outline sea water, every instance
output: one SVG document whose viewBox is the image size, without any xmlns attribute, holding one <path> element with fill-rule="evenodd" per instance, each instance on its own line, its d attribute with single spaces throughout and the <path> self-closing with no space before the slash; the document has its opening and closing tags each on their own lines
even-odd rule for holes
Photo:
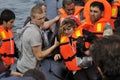
<svg viewBox="0 0 120 80">
<path fill-rule="evenodd" d="M 18 38 L 17 37 L 16 30 L 23 27 L 24 22 L 29 15 L 30 15 L 30 11 L 32 7 L 36 4 L 38 4 L 36 3 L 40 0 L 0 0 L 0 12 L 5 9 L 8 8 L 6 9 L 10 9 L 15 13 L 16 17 L 13 29 L 13 32 L 15 37 L 15 41 L 17 44 L 17 40 Z"/>
<path fill-rule="evenodd" d="M 30 15 L 30 11 L 32 7 L 36 4 L 40 2 L 44 2 L 45 1 L 46 6 L 47 4 L 47 17 L 48 19 L 52 19 L 57 15 L 58 15 L 57 9 L 61 7 L 62 7 L 62 0 L 0 0 L 0 12 L 6 8 L 10 9 L 15 13 L 16 17 L 13 29 L 14 37 L 14 39 L 17 45 L 18 38 L 18 34 L 17 36 L 16 30 L 22 28 L 24 23 L 24 22 L 29 15 Z"/>
</svg>

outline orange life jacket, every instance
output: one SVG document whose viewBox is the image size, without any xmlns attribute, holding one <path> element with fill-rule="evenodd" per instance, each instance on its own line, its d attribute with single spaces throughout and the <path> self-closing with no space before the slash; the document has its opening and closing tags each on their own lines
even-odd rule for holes
<svg viewBox="0 0 120 80">
<path fill-rule="evenodd" d="M 112 16 L 110 16 L 114 19 L 118 18 L 117 17 L 118 11 L 118 6 L 120 6 L 120 3 L 113 3 L 112 6 Z"/>
<path fill-rule="evenodd" d="M 61 9 L 58 9 L 58 11 L 60 14 L 61 15 L 60 20 L 60 24 L 62 24 L 62 22 L 65 18 L 69 16 L 65 11 L 63 8 L 59 8 Z M 83 10 L 83 7 L 79 6 L 75 6 L 75 11 L 73 15 L 74 17 L 75 15 L 76 19 L 77 17 L 80 22 L 80 11 Z"/>
<path fill-rule="evenodd" d="M 100 37 L 103 35 L 104 28 L 107 22 L 109 22 L 111 17 L 111 7 L 109 3 L 105 0 L 90 0 L 85 4 L 84 11 L 85 21 L 84 22 L 81 26 L 85 29 L 96 34 L 99 38 Z M 89 17 L 90 9 L 90 4 L 95 1 L 96 1 L 103 3 L 104 7 L 105 7 L 104 12 L 104 13 L 103 17 L 94 24 L 91 23 L 90 16 Z"/>
<path fill-rule="evenodd" d="M 80 70 L 81 68 L 77 66 L 76 61 L 76 56 L 75 58 L 76 52 L 76 41 L 79 36 L 82 36 L 82 30 L 78 30 L 74 31 L 74 33 L 72 35 L 72 44 L 70 44 L 70 41 L 68 37 L 64 35 L 65 36 L 61 36 L 60 41 L 60 52 L 65 61 L 66 66 L 69 70 L 73 71 L 74 70 Z M 70 60 L 67 59 L 72 59 Z"/>
<path fill-rule="evenodd" d="M 97 1 L 103 3 L 104 7 L 105 7 L 104 12 L 104 13 L 103 17 L 102 17 L 104 21 L 109 21 L 111 17 L 111 13 L 112 15 L 111 11 L 112 13 L 111 8 L 111 7 L 109 3 L 105 0 L 87 0 L 89 1 L 85 4 L 84 9 L 84 15 L 85 19 L 90 19 L 89 12 L 90 14 L 90 4 L 95 1 Z"/>
<path fill-rule="evenodd" d="M 113 26 L 114 26 L 114 22 L 116 19 L 118 15 L 118 6 L 120 6 L 120 0 L 116 2 L 114 2 L 111 6 L 112 10 L 112 14 L 110 22 L 112 25 Z"/>
<path fill-rule="evenodd" d="M 91 43 L 86 41 L 85 42 L 85 48 L 89 48 Z M 83 28 L 84 29 L 80 24 L 77 28 L 77 30 L 80 30 L 82 32 Z M 84 37 L 83 40 L 85 40 Z M 85 35 L 80 35 L 83 36 Z M 78 34 L 78 33 L 77 32 L 77 34 Z M 82 34 L 83 34 L 84 33 L 82 33 Z"/>
<path fill-rule="evenodd" d="M 98 37 L 102 37 L 103 35 L 104 29 L 107 22 L 98 21 L 100 22 L 96 22 L 93 26 L 93 24 L 89 25 L 91 24 L 85 24 L 85 21 L 83 26 L 82 24 L 82 26 L 84 29 L 89 31 L 93 33 Z"/>
<path fill-rule="evenodd" d="M 9 65 L 14 64 L 14 56 L 13 58 L 14 54 L 14 40 L 13 39 L 14 37 L 11 29 L 10 28 L 7 32 L 3 27 L 0 26 L 0 34 L 2 38 L 3 42 L 1 47 L 0 48 L 0 54 L 3 55 L 7 54 L 6 55 L 5 57 L 3 56 L 2 55 L 2 59 L 7 66 L 11 66 Z"/>
</svg>

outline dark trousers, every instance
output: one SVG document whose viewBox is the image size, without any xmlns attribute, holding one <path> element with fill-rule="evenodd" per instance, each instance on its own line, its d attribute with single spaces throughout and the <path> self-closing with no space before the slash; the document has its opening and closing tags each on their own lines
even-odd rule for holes
<svg viewBox="0 0 120 80">
<path fill-rule="evenodd" d="M 74 79 L 75 80 L 102 80 L 102 78 L 97 68 L 98 67 L 94 65 L 86 69 L 83 69 L 79 70 L 73 75 Z"/>
</svg>

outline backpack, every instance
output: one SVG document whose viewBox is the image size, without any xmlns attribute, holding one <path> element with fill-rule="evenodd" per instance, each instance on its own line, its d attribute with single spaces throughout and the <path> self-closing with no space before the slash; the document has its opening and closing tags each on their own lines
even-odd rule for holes
<svg viewBox="0 0 120 80">
<path fill-rule="evenodd" d="M 25 31 L 29 26 L 26 26 L 21 29 L 19 29 L 17 30 L 18 38 L 18 52 L 19 58 L 20 60 L 22 56 L 21 52 L 22 54 L 22 38 L 23 34 Z"/>
</svg>

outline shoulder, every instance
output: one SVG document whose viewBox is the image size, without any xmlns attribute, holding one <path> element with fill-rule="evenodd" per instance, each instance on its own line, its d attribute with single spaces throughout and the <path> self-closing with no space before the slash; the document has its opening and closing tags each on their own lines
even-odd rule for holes
<svg viewBox="0 0 120 80">
<path fill-rule="evenodd" d="M 36 34 L 37 33 L 38 34 L 40 30 L 36 25 L 31 24 L 26 26 L 27 27 L 28 27 L 25 32 L 25 33 L 30 34 Z"/>
</svg>

